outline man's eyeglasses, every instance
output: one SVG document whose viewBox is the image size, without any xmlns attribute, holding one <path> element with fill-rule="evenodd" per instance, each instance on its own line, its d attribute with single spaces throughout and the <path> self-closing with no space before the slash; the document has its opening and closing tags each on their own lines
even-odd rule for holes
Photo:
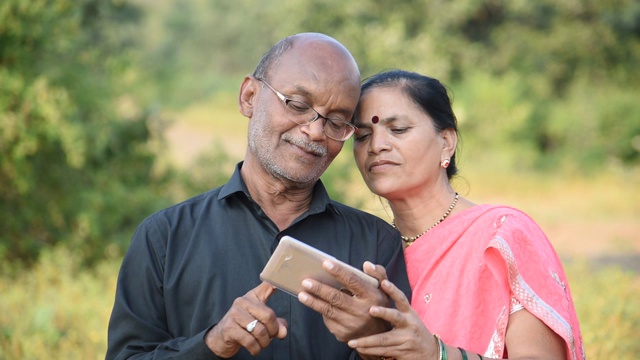
<svg viewBox="0 0 640 360">
<path fill-rule="evenodd" d="M 303 102 L 291 99 L 281 93 L 275 89 L 263 79 L 259 78 L 255 78 L 265 84 L 268 88 L 272 90 L 283 103 L 291 115 L 289 119 L 299 125 L 308 125 L 321 118 L 325 120 L 323 130 L 324 128 L 324 134 L 330 138 L 340 141 L 346 141 L 357 129 L 357 127 L 349 122 L 338 118 L 331 118 L 322 115 L 308 104 Z"/>
</svg>

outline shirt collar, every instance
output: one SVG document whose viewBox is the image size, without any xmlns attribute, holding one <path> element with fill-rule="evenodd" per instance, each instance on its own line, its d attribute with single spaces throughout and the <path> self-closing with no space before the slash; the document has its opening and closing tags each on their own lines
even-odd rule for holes
<svg viewBox="0 0 640 360">
<path fill-rule="evenodd" d="M 332 202 L 321 180 L 318 180 L 314 186 L 313 193 L 313 197 L 310 205 L 310 209 L 306 212 L 312 214 L 319 213 L 325 210 L 330 209 L 339 215 L 339 212 Z M 240 170 L 244 161 L 240 161 L 236 166 L 235 170 L 227 184 L 223 186 L 218 196 L 219 201 L 237 193 L 242 193 L 249 199 L 251 199 L 248 189 L 241 175 Z"/>
</svg>

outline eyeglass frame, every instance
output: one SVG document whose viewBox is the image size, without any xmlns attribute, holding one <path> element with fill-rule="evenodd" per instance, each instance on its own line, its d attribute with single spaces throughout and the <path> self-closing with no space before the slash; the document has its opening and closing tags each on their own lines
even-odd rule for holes
<svg viewBox="0 0 640 360">
<path fill-rule="evenodd" d="M 282 101 L 286 108 L 291 111 L 295 111 L 288 105 L 291 101 L 302 104 L 315 113 L 315 116 L 309 121 L 302 123 L 289 119 L 294 123 L 305 126 L 311 124 L 319 119 L 325 120 L 325 123 L 323 125 L 323 133 L 328 137 L 334 140 L 343 142 L 349 139 L 358 129 L 355 125 L 345 120 L 340 119 L 336 118 L 332 118 L 325 116 L 321 114 L 310 105 L 305 102 L 298 100 L 292 99 L 285 95 L 280 92 L 274 88 L 264 79 L 259 77 L 254 77 L 259 81 L 263 83 L 271 90 L 275 93 L 278 98 Z M 342 139 L 338 139 L 328 134 L 325 129 L 327 122 L 336 123 L 345 125 L 352 130 L 347 136 Z"/>
</svg>

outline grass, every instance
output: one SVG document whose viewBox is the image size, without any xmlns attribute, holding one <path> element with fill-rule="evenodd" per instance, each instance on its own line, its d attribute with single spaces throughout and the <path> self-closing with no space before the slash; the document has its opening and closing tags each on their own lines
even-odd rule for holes
<svg viewBox="0 0 640 360">
<path fill-rule="evenodd" d="M 108 318 L 113 304 L 116 278 L 120 259 L 107 260 L 92 271 L 81 270 L 75 261 L 72 252 L 64 249 L 53 249 L 48 251 L 36 267 L 15 277 L 0 276 L 0 360 L 37 359 L 103 359 L 105 355 Z M 637 274 L 612 266 L 596 268 L 584 262 L 572 261 L 565 264 L 580 323 L 587 355 L 592 359 L 634 359 L 640 351 L 638 336 L 640 328 L 640 278 Z"/>
<path fill-rule="evenodd" d="M 106 351 L 106 333 L 108 320 L 112 306 L 119 260 L 106 261 L 91 271 L 81 270 L 72 252 L 64 249 L 51 249 L 46 252 L 36 267 L 15 277 L 0 276 L 0 347 L 0 360 L 17 359 L 103 359 Z"/>
</svg>

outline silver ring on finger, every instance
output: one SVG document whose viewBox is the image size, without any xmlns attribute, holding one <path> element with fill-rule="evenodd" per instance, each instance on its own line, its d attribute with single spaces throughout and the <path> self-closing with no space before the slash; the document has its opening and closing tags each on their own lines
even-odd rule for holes
<svg viewBox="0 0 640 360">
<path fill-rule="evenodd" d="M 252 333 L 252 332 L 255 328 L 258 322 L 258 320 L 256 319 L 247 324 L 245 328 L 247 332 Z"/>
</svg>

